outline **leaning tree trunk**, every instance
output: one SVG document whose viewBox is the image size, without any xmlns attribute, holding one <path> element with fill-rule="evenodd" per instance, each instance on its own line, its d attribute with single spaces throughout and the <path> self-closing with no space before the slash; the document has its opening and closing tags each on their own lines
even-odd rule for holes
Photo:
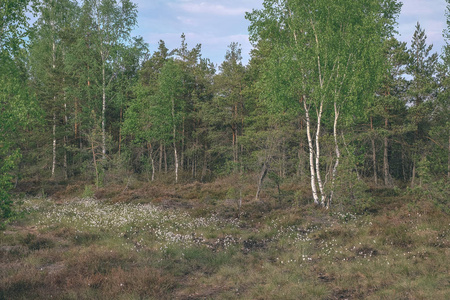
<svg viewBox="0 0 450 300">
<path fill-rule="evenodd" d="M 265 177 L 267 175 L 268 169 L 268 163 L 267 161 L 268 160 L 264 161 L 260 174 L 258 180 L 257 190 L 255 198 L 255 200 L 259 200 L 260 197 L 260 193 L 262 189 L 262 185 Z"/>
</svg>

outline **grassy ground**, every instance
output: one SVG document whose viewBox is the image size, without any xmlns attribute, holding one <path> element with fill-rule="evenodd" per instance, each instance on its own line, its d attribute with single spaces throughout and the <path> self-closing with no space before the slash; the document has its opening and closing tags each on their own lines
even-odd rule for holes
<svg viewBox="0 0 450 300">
<path fill-rule="evenodd" d="M 289 202 L 289 197 L 281 199 L 274 196 L 258 202 L 251 200 L 251 194 L 244 189 L 243 204 L 240 208 L 227 181 L 211 184 L 194 183 L 182 186 L 142 185 L 112 186 L 95 192 L 90 188 L 69 186 L 65 192 L 56 193 L 50 197 L 26 197 L 16 201 L 16 209 L 24 213 L 24 217 L 10 224 L 0 234 L 0 299 L 450 299 L 449 254 L 450 217 L 429 200 L 418 201 L 400 192 L 374 191 L 370 214 L 359 215 L 319 209 L 308 203 Z"/>
</svg>

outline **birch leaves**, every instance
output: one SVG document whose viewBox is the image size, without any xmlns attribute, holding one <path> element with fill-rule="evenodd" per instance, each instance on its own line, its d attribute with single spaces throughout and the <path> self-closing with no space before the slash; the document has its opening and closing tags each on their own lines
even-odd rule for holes
<svg viewBox="0 0 450 300">
<path fill-rule="evenodd" d="M 338 170 L 340 155 L 338 133 L 340 119 L 351 120 L 353 113 L 364 106 L 364 96 L 373 94 L 379 69 L 383 40 L 392 34 L 391 30 L 396 16 L 399 12 L 400 5 L 394 0 L 376 0 L 354 1 L 347 0 L 329 1 L 322 0 L 296 1 L 283 1 L 265 0 L 263 10 L 255 10 L 246 16 L 250 24 L 251 40 L 255 43 L 268 40 L 274 46 L 266 63 L 267 72 L 262 81 L 263 91 L 262 97 L 278 105 L 302 111 L 306 120 L 312 195 L 315 203 L 328 208 L 333 198 L 334 182 Z M 325 176 L 321 160 L 321 139 L 324 127 L 333 133 L 335 154 L 333 166 Z M 371 84 L 362 84 L 368 80 Z"/>
</svg>

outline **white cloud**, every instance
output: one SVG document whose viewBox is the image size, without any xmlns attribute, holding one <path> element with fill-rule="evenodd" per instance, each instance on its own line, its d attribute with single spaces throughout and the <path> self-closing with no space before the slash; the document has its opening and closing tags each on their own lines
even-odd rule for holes
<svg viewBox="0 0 450 300">
<path fill-rule="evenodd" d="M 402 11 L 402 15 L 407 16 L 415 16 L 419 15 L 423 16 L 428 15 L 433 15 L 440 6 L 440 2 L 444 2 L 444 0 L 407 0 L 405 1 L 401 1 L 403 2 Z"/>
<path fill-rule="evenodd" d="M 446 26 L 446 19 L 445 15 L 446 7 L 446 0 L 404 0 L 400 18 L 398 19 L 399 25 L 398 30 L 400 34 L 399 39 L 408 43 L 409 47 L 414 33 L 417 22 L 419 22 L 422 29 L 424 29 L 427 36 L 427 44 L 434 44 L 433 52 L 440 52 L 444 43 L 442 35 L 443 31 Z"/>
<path fill-rule="evenodd" d="M 179 6 L 181 9 L 189 13 L 198 14 L 216 15 L 227 16 L 236 16 L 241 15 L 243 16 L 246 12 L 251 10 L 247 8 L 237 7 L 227 7 L 221 4 L 215 4 L 204 2 L 199 3 L 184 3 Z"/>
<path fill-rule="evenodd" d="M 182 16 L 178 16 L 177 18 L 182 24 L 192 26 L 198 26 L 199 24 L 198 19 L 187 18 L 187 17 Z"/>
</svg>

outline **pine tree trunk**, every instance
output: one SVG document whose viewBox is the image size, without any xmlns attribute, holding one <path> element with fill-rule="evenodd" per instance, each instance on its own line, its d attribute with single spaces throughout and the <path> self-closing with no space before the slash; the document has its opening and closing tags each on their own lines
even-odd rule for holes
<svg viewBox="0 0 450 300">
<path fill-rule="evenodd" d="M 77 97 L 75 97 L 74 110 L 75 117 L 74 124 L 74 136 L 76 140 L 78 136 L 78 101 Z"/>
<path fill-rule="evenodd" d="M 64 179 L 67 180 L 68 180 L 68 171 L 67 154 L 67 148 L 66 150 L 67 144 L 67 136 L 64 136 L 64 159 L 63 163 L 64 173 Z"/>
<path fill-rule="evenodd" d="M 162 167 L 163 153 L 163 146 L 164 145 L 160 144 L 159 149 L 159 166 L 158 171 L 160 172 L 162 171 Z"/>
<path fill-rule="evenodd" d="M 405 152 L 403 147 L 401 152 L 402 158 L 402 170 L 403 180 L 406 181 L 407 175 L 406 177 L 405 164 L 406 160 L 405 156 L 406 158 Z"/>
<path fill-rule="evenodd" d="M 448 151 L 448 178 L 450 181 L 450 134 L 449 136 Z"/>
<path fill-rule="evenodd" d="M 206 175 L 207 169 L 207 145 L 205 141 L 204 151 L 203 164 L 202 169 L 201 180 L 199 181 L 204 182 L 204 179 Z"/>
<path fill-rule="evenodd" d="M 172 97 L 172 111 L 173 129 L 173 144 L 174 150 L 175 168 L 175 183 L 178 183 L 178 168 L 179 166 L 176 143 L 176 133 L 175 114 L 175 101 Z"/>
<path fill-rule="evenodd" d="M 411 188 L 414 188 L 415 186 L 416 169 L 416 160 L 417 159 L 413 158 L 413 164 L 412 173 L 411 184 Z"/>
<path fill-rule="evenodd" d="M 384 137 L 384 147 L 383 162 L 384 178 L 384 182 L 385 186 L 390 186 L 390 176 L 389 171 L 388 152 L 388 138 L 386 137 Z"/>
<path fill-rule="evenodd" d="M 388 138 L 386 135 L 384 138 L 384 148 L 383 161 L 384 181 L 385 186 L 390 186 L 391 184 L 389 168 L 388 153 Z M 388 120 L 386 117 L 385 122 L 385 128 L 387 132 L 388 126 Z"/>
<path fill-rule="evenodd" d="M 92 137 L 91 143 L 91 147 L 93 158 L 94 165 L 95 169 L 96 179 L 96 187 L 98 190 L 99 184 L 99 175 L 97 163 L 95 151 L 94 144 L 94 140 Z"/>
<path fill-rule="evenodd" d="M 237 161 L 236 150 L 236 138 L 237 140 L 235 124 L 232 124 L 232 143 L 233 161 L 233 169 L 235 173 L 236 171 L 236 165 Z"/>
<path fill-rule="evenodd" d="M 163 152 L 164 156 L 164 165 L 165 173 L 169 172 L 168 171 L 168 166 L 167 157 L 167 153 L 165 145 L 164 146 Z"/>
<path fill-rule="evenodd" d="M 194 155 L 191 162 L 191 175 L 192 179 L 195 179 L 195 168 L 196 158 L 195 153 Z"/>
<path fill-rule="evenodd" d="M 121 155 L 121 151 L 122 135 L 121 130 L 122 126 L 123 110 L 122 106 L 120 107 L 119 124 L 119 139 L 118 148 L 118 152 L 119 158 Z"/>
<path fill-rule="evenodd" d="M 285 178 L 286 176 L 286 158 L 287 160 L 286 151 L 286 142 L 284 136 L 282 139 L 282 157 L 281 172 L 280 176 L 281 178 Z"/>
<path fill-rule="evenodd" d="M 374 134 L 373 125 L 373 119 L 374 118 L 370 117 L 370 120 L 372 135 L 371 139 L 372 151 L 373 171 L 374 173 L 374 180 L 376 187 L 378 184 L 377 172 L 376 155 L 375 140 L 373 134 Z"/>
</svg>

